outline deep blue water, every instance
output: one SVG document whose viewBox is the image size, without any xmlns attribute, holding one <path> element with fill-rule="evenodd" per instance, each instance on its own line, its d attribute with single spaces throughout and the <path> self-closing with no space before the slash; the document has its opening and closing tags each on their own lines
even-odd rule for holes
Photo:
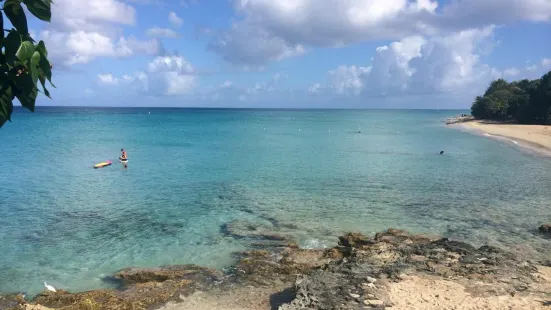
<svg viewBox="0 0 551 310">
<path fill-rule="evenodd" d="M 465 111 L 337 110 L 241 110 L 151 109 L 40 108 L 33 114 L 16 110 L 12 122 L 0 129 L 1 152 L 0 173 L 0 292 L 24 291 L 33 294 L 41 290 L 43 281 L 74 292 L 108 285 L 100 279 L 124 267 L 190 263 L 221 268 L 231 263 L 231 252 L 248 248 L 249 242 L 222 235 L 220 226 L 237 219 L 270 225 L 277 221 L 274 231 L 295 236 L 302 246 L 319 247 L 334 245 L 338 235 L 347 231 L 375 232 L 390 227 L 443 235 L 478 245 L 489 243 L 535 256 L 550 254 L 550 242 L 532 233 L 539 224 L 551 220 L 550 208 L 551 161 L 528 154 L 511 145 L 443 126 L 441 120 Z M 128 150 L 129 166 L 127 170 L 117 163 L 104 169 L 92 169 L 93 164 L 117 158 L 122 147 Z"/>
</svg>

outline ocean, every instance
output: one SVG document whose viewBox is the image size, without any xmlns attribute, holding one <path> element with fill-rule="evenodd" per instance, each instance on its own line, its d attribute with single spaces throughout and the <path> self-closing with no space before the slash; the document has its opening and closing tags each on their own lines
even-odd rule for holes
<svg viewBox="0 0 551 310">
<path fill-rule="evenodd" d="M 39 107 L 34 114 L 16 109 L 12 122 L 0 129 L 0 292 L 24 292 L 31 295 L 43 290 L 43 282 L 74 292 L 111 286 L 104 278 L 125 267 L 146 267 L 175 264 L 196 264 L 218 268 L 229 266 L 233 259 L 232 253 L 250 248 L 252 241 L 228 236 L 223 228 L 234 220 L 261 225 L 275 234 L 291 235 L 303 247 L 318 248 L 334 246 L 339 235 L 349 231 L 371 234 L 390 227 L 443 236 L 477 245 L 495 245 L 535 258 L 551 254 L 551 242 L 535 233 L 538 226 L 551 220 L 551 160 L 527 153 L 516 146 L 447 127 L 441 121 L 466 111 L 404 110 L 283 110 L 68 108 Z M 117 161 L 121 148 L 128 150 L 129 168 L 125 169 Z M 113 166 L 93 170 L 93 164 L 113 159 Z"/>
</svg>

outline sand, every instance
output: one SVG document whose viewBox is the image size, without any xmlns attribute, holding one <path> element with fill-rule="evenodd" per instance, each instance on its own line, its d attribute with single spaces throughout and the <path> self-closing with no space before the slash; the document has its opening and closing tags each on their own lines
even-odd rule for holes
<svg viewBox="0 0 551 310">
<path fill-rule="evenodd" d="M 547 299 L 543 296 L 536 296 L 532 295 L 522 296 L 515 294 L 515 296 L 508 294 L 496 296 L 476 296 L 476 289 L 471 289 L 456 281 L 446 280 L 440 277 L 434 277 L 420 275 L 407 278 L 400 282 L 391 284 L 389 288 L 389 296 L 393 306 L 389 309 L 396 310 L 418 309 L 429 310 L 452 309 L 461 310 L 490 310 L 513 309 L 522 309 L 526 310 L 537 309 L 549 309 L 550 307 L 546 305 Z"/>
<path fill-rule="evenodd" d="M 538 287 L 533 287 L 537 291 L 541 291 L 541 294 L 515 294 L 481 295 L 476 292 L 481 291 L 476 285 L 467 285 L 470 281 L 447 280 L 441 277 L 419 274 L 403 277 L 401 281 L 389 283 L 385 289 L 391 306 L 387 309 L 398 310 L 409 310 L 413 309 L 432 310 L 452 309 L 461 310 L 485 310 L 518 309 L 529 310 L 542 309 L 551 309 L 547 304 L 551 301 L 551 296 L 546 296 L 551 287 L 551 267 L 540 267 L 538 271 L 543 281 Z M 218 294 L 199 292 L 183 298 L 183 302 L 175 303 L 170 303 L 159 310 L 244 310 L 277 309 L 281 302 L 273 302 L 273 288 L 248 287 L 229 291 Z M 483 284 L 490 287 L 492 284 Z M 365 309 L 371 308 L 365 305 Z"/>
<path fill-rule="evenodd" d="M 495 137 L 508 138 L 513 143 L 520 146 L 526 147 L 551 155 L 551 126 L 539 125 L 529 125 L 507 124 L 492 123 L 480 121 L 470 121 L 453 126 L 460 126 L 466 129 L 474 130 L 478 132 L 483 133 L 490 137 L 494 136 Z"/>
</svg>

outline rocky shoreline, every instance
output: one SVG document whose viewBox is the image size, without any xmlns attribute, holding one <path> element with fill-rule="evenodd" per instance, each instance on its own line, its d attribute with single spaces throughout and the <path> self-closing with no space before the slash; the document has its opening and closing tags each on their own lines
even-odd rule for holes
<svg viewBox="0 0 551 310">
<path fill-rule="evenodd" d="M 122 270 L 105 280 L 114 281 L 121 286 L 117 289 L 72 293 L 64 291 L 44 292 L 28 301 L 20 294 L 0 296 L 0 309 L 106 309 L 110 310 L 135 309 L 272 309 L 287 310 L 310 309 L 442 309 L 449 305 L 459 309 L 458 303 L 473 303 L 467 309 L 507 309 L 511 307 L 521 309 L 544 309 L 551 299 L 551 268 L 543 266 L 539 263 L 520 259 L 513 254 L 491 246 L 476 248 L 468 244 L 437 237 L 410 234 L 403 230 L 390 229 L 371 238 L 358 233 L 352 233 L 339 237 L 338 246 L 321 250 L 302 249 L 283 236 L 270 235 L 241 223 L 237 222 L 222 228 L 229 234 L 242 238 L 259 238 L 269 242 L 259 249 L 236 254 L 236 264 L 224 271 L 215 270 L 194 265 L 183 265 L 152 268 L 129 268 Z M 210 302 L 209 306 L 201 306 Z"/>
<path fill-rule="evenodd" d="M 463 114 L 462 115 L 454 117 L 449 118 L 445 120 L 447 126 L 448 125 L 462 123 L 469 122 L 475 120 L 474 116 Z"/>
</svg>

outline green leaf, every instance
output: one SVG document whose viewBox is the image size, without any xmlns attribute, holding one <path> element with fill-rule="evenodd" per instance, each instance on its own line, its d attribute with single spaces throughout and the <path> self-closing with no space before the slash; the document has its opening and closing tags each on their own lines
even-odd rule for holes
<svg viewBox="0 0 551 310">
<path fill-rule="evenodd" d="M 48 55 L 48 54 L 44 41 L 40 40 L 36 48 L 36 51 L 40 52 L 43 56 L 47 57 Z"/>
<path fill-rule="evenodd" d="M 51 1 L 47 0 L 23 0 L 29 11 L 36 17 L 43 21 L 51 22 Z"/>
<path fill-rule="evenodd" d="M 20 34 L 15 31 L 10 31 L 7 36 L 4 42 L 5 52 L 6 58 L 6 62 L 9 66 L 13 67 L 15 63 L 18 59 L 16 55 L 20 45 L 21 45 L 21 38 Z"/>
<path fill-rule="evenodd" d="M 28 31 L 27 20 L 23 8 L 18 0 L 5 0 L 3 8 L 4 8 L 4 12 L 12 24 L 17 30 L 19 32 L 24 35 L 28 35 Z"/>
<path fill-rule="evenodd" d="M 38 75 L 39 67 L 38 67 L 41 56 L 39 52 L 35 51 L 32 56 L 30 62 L 29 70 L 31 74 L 32 80 L 33 78 L 33 83 L 36 84 L 38 79 Z"/>
<path fill-rule="evenodd" d="M 36 48 L 36 52 L 37 50 L 41 55 L 40 61 L 38 66 L 44 75 L 48 80 L 53 87 L 57 87 L 52 83 L 51 79 L 52 75 L 51 69 L 51 65 L 47 58 L 48 53 L 45 45 L 43 41 L 41 39 L 38 44 Z"/>
<path fill-rule="evenodd" d="M 52 83 L 51 79 L 52 75 L 51 69 L 51 65 L 47 59 L 45 58 L 47 57 L 41 57 L 39 63 L 38 68 L 42 71 L 44 75 L 48 80 L 53 87 L 57 87 Z"/>
<path fill-rule="evenodd" d="M 5 37 L 3 28 L 4 30 L 3 14 L 0 13 L 0 45 L 1 45 Z"/>
<path fill-rule="evenodd" d="M 12 92 L 9 83 L 4 83 L 0 89 L 0 129 L 6 121 L 11 121 L 11 115 L 13 111 Z"/>
<path fill-rule="evenodd" d="M 16 95 L 22 105 L 31 111 L 34 112 L 36 97 L 37 99 L 38 90 L 35 83 L 34 85 L 32 79 L 29 74 L 23 74 L 15 79 L 15 84 L 19 91 Z"/>
<path fill-rule="evenodd" d="M 52 99 L 48 90 L 45 85 L 45 81 L 46 81 L 44 77 L 43 76 L 39 76 L 39 79 L 42 85 L 43 91 L 45 95 L 51 99 Z"/>
<path fill-rule="evenodd" d="M 23 41 L 25 42 L 22 42 L 19 48 L 16 53 L 17 58 L 21 61 L 24 62 L 28 60 L 28 59 L 32 57 L 35 50 L 35 48 L 32 42 L 28 41 Z"/>
</svg>

